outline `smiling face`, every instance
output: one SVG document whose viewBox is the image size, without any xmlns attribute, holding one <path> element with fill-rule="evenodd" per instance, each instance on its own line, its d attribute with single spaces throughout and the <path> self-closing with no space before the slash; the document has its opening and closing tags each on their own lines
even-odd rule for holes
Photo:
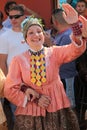
<svg viewBox="0 0 87 130">
<path fill-rule="evenodd" d="M 32 49 L 36 51 L 40 50 L 41 49 L 44 42 L 44 33 L 41 27 L 37 25 L 33 25 L 30 27 L 29 28 L 27 32 L 26 40 L 30 47 Z"/>
</svg>

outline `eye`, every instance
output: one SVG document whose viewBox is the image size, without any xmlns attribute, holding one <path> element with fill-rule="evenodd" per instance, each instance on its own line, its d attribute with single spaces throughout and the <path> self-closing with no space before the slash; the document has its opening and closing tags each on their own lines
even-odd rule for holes
<svg viewBox="0 0 87 130">
<path fill-rule="evenodd" d="M 42 33 L 42 30 L 37 30 L 37 33 L 40 34 Z"/>
<path fill-rule="evenodd" d="M 31 31 L 27 33 L 29 34 L 27 35 L 32 35 L 34 33 Z"/>
<path fill-rule="evenodd" d="M 37 31 L 38 33 L 42 33 L 42 31 Z"/>
</svg>

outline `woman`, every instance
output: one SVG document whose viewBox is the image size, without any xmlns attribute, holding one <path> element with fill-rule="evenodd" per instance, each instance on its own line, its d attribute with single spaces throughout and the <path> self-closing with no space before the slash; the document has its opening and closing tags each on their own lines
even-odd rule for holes
<svg viewBox="0 0 87 130">
<path fill-rule="evenodd" d="M 54 46 L 49 48 L 43 47 L 45 37 L 44 36 L 43 26 L 41 25 L 40 21 L 36 18 L 29 18 L 31 19 L 26 19 L 22 24 L 23 34 L 26 41 L 29 46 L 29 50 L 22 54 L 13 58 L 13 59 L 10 66 L 9 72 L 6 79 L 4 92 L 6 98 L 17 106 L 16 113 L 15 111 L 16 116 L 15 127 L 14 125 L 14 130 L 50 130 L 79 130 L 79 127 L 77 119 L 70 107 L 71 106 L 63 88 L 63 85 L 60 79 L 59 73 L 59 68 L 63 63 L 70 62 L 70 61 L 75 59 L 76 58 L 84 52 L 86 48 L 86 42 L 80 37 L 84 34 L 85 30 L 83 27 L 82 32 L 81 31 L 79 27 L 79 31 L 81 33 L 77 33 L 78 29 L 74 28 L 74 34 L 71 39 L 73 39 L 71 44 L 66 46 Z M 63 4 L 63 7 L 65 11 L 64 16 L 65 20 L 70 24 L 74 23 L 78 21 L 78 15 L 74 9 L 69 5 L 67 4 Z M 20 88 L 23 86 L 24 84 L 24 88 Z M 73 17 L 73 13 L 74 15 L 74 20 Z"/>
</svg>

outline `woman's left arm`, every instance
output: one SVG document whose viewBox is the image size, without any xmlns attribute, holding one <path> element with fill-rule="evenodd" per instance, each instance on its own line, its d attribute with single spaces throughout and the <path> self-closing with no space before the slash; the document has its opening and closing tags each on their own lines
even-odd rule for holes
<svg viewBox="0 0 87 130">
<path fill-rule="evenodd" d="M 62 4 L 64 10 L 63 15 L 64 18 L 67 23 L 70 24 L 72 29 L 73 33 L 71 37 L 72 43 L 69 45 L 58 47 L 59 48 L 57 52 L 55 49 L 54 53 L 55 52 L 57 58 L 58 56 L 60 57 L 56 59 L 61 63 L 61 64 L 69 62 L 76 59 L 78 57 L 86 50 L 86 42 L 82 37 L 83 33 L 84 35 L 85 29 L 81 30 L 81 28 L 80 28 L 78 20 L 79 20 L 78 18 L 78 14 L 73 7 L 72 7 L 68 4 Z M 84 29 L 84 26 L 83 27 Z"/>
<path fill-rule="evenodd" d="M 67 4 L 64 4 L 62 5 L 64 10 L 63 15 L 64 18 L 67 23 L 70 24 L 73 32 L 73 37 L 72 38 L 75 42 L 77 45 L 81 45 L 81 40 L 83 40 L 83 37 L 87 37 L 87 28 L 86 24 L 87 26 L 87 21 L 84 17 L 80 16 L 78 18 L 78 12 L 76 12 L 76 11 L 71 5 Z M 81 21 L 82 27 L 81 29 L 80 23 Z"/>
</svg>

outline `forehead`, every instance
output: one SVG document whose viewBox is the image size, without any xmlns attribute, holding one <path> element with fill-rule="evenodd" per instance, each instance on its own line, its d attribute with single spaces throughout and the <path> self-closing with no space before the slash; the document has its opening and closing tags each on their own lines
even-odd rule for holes
<svg viewBox="0 0 87 130">
<path fill-rule="evenodd" d="M 9 10 L 9 15 L 12 15 L 21 14 L 21 11 L 15 10 L 11 10 L 10 12 Z"/>
<path fill-rule="evenodd" d="M 32 25 L 27 29 L 30 30 L 42 30 L 42 28 L 38 25 Z"/>
<path fill-rule="evenodd" d="M 87 5 L 83 2 L 79 2 L 78 1 L 77 6 L 85 6 Z"/>
</svg>

